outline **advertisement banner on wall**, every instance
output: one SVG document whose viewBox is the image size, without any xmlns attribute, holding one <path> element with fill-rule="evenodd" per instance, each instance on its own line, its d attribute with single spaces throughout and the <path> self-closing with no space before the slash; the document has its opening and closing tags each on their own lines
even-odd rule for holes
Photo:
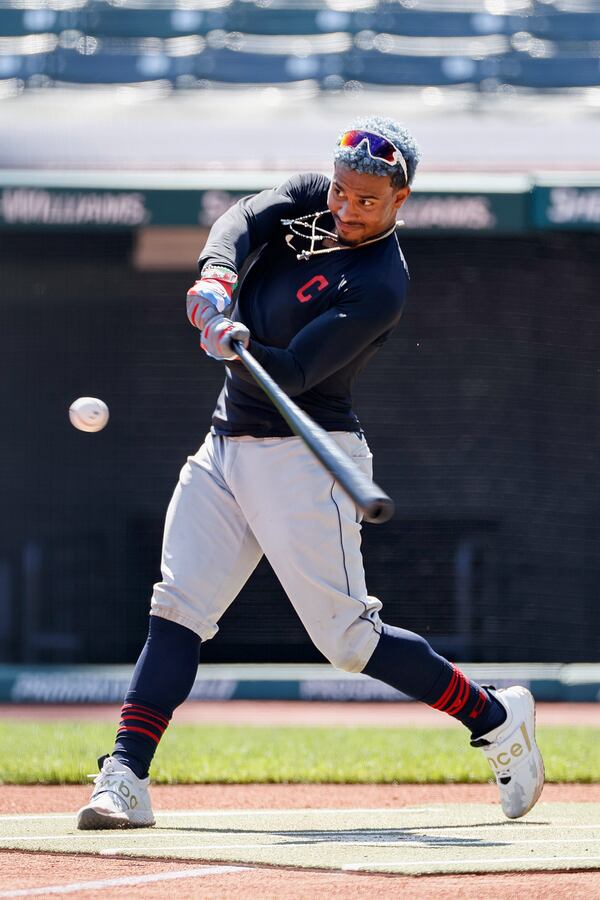
<svg viewBox="0 0 600 900">
<path fill-rule="evenodd" d="M 532 214 L 534 227 L 546 230 L 573 230 L 590 231 L 600 230 L 600 187 L 586 186 L 544 186 L 535 186 L 533 193 Z"/>
<path fill-rule="evenodd" d="M 0 172 L 0 229 L 135 229 L 147 227 L 209 227 L 236 201 L 261 189 L 261 185 L 242 190 L 160 187 L 145 187 L 131 190 L 124 187 L 94 187 L 90 177 L 90 185 L 74 187 L 52 183 L 47 186 L 4 182 Z M 433 233 L 491 233 L 514 234 L 536 229 L 596 231 L 600 229 L 600 185 L 542 184 L 520 190 L 489 191 L 415 190 L 401 212 L 405 231 Z"/>
<path fill-rule="evenodd" d="M 0 187 L 0 227 L 12 229 L 34 228 L 135 229 L 143 227 L 192 227 L 197 226 L 210 227 L 218 217 L 240 198 L 255 191 L 156 189 L 133 190 L 6 185 Z M 404 225 L 407 231 L 511 233 L 527 230 L 528 193 L 421 192 L 413 194 L 403 211 Z"/>
</svg>

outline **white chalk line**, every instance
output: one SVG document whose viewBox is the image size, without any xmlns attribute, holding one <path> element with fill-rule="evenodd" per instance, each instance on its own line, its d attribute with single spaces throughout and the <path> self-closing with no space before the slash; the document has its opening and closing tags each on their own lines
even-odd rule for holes
<svg viewBox="0 0 600 900">
<path fill-rule="evenodd" d="M 559 865 L 565 862 L 600 862 L 600 856 L 588 857 L 584 856 L 516 857 L 509 858 L 505 856 L 500 858 L 459 859 L 455 860 L 439 859 L 427 859 L 423 861 L 391 861 L 366 863 L 344 864 L 341 868 L 345 871 L 355 871 L 364 869 L 375 870 L 382 868 L 402 868 L 410 866 L 421 867 L 428 872 L 431 866 L 440 866 L 444 868 L 468 865 L 481 865 L 500 864 L 506 868 L 514 863 L 523 862 L 529 863 L 529 868 L 534 869 L 537 863 L 548 862 L 553 862 Z"/>
<path fill-rule="evenodd" d="M 4 891 L 0 891 L 0 897 L 15 897 L 44 896 L 58 894 L 67 894 L 87 890 L 100 890 L 113 887 L 123 887 L 189 878 L 208 877 L 216 875 L 235 873 L 242 871 L 250 871 L 250 867 L 242 866 L 205 866 L 141 876 L 132 876 L 72 883 L 65 885 L 55 885 L 42 887 Z"/>
<path fill-rule="evenodd" d="M 555 843 L 566 844 L 583 844 L 600 843 L 600 838 L 567 838 L 562 837 L 554 839 L 545 838 L 541 839 L 525 839 L 521 840 L 509 841 L 507 845 L 509 846 L 539 844 L 551 844 Z"/>
<path fill-rule="evenodd" d="M 83 834 L 79 835 L 75 833 L 52 835 L 43 835 L 37 836 L 27 835 L 5 836 L 0 836 L 0 847 L 6 842 L 11 842 L 18 841 L 22 842 L 31 841 L 38 841 L 69 840 L 73 842 L 76 839 L 87 839 L 98 838 L 98 830 L 89 834 Z"/>
<path fill-rule="evenodd" d="M 247 850 L 272 849 L 281 847 L 286 845 L 274 843 L 261 843 L 257 842 L 246 844 L 212 844 L 208 845 L 195 843 L 195 844 L 167 846 L 164 849 L 167 856 L 173 851 L 195 851 L 201 856 L 202 852 L 216 850 Z M 155 847 L 135 847 L 126 848 L 107 848 L 100 851 L 98 855 L 105 856 L 129 855 L 133 852 L 137 855 L 138 852 L 155 850 Z"/>
</svg>

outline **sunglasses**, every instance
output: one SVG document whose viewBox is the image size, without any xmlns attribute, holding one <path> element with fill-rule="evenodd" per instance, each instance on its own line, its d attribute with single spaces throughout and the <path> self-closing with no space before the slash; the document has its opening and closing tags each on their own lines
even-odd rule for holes
<svg viewBox="0 0 600 900">
<path fill-rule="evenodd" d="M 337 144 L 341 147 L 356 148 L 366 141 L 368 153 L 372 158 L 381 160 L 390 166 L 400 165 L 404 174 L 405 182 L 408 183 L 408 177 L 406 163 L 400 150 L 387 139 L 373 132 L 361 130 L 351 130 L 344 133 Z"/>
</svg>

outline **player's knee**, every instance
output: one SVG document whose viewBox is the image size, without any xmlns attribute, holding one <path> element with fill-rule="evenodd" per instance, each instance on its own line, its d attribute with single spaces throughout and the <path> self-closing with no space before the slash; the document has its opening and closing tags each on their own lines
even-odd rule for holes
<svg viewBox="0 0 600 900">
<path fill-rule="evenodd" d="M 337 669 L 349 672 L 356 673 L 361 672 L 366 664 L 366 660 L 363 652 L 359 652 L 355 648 L 342 644 L 334 647 L 328 648 L 327 652 L 321 650 L 333 666 Z"/>
<path fill-rule="evenodd" d="M 331 627 L 327 629 L 311 629 L 309 633 L 315 645 L 336 669 L 354 673 L 362 672 L 379 640 L 379 630 L 375 625 L 380 621 L 375 607 L 367 616 L 362 615 L 349 622 L 345 622 L 334 619 L 330 622 Z"/>
</svg>

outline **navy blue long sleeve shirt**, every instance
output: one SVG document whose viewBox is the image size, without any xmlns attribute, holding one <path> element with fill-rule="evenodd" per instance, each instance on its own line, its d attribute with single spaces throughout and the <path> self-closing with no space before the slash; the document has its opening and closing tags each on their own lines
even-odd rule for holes
<svg viewBox="0 0 600 900">
<path fill-rule="evenodd" d="M 242 274 L 230 318 L 244 323 L 251 332 L 250 351 L 272 377 L 304 411 L 327 431 L 358 431 L 361 425 L 352 409 L 352 387 L 354 380 L 397 325 L 404 305 L 408 283 L 408 271 L 395 232 L 371 244 L 341 249 L 300 261 L 285 240 L 291 229 L 280 221 L 326 210 L 329 179 L 319 174 L 303 174 L 292 177 L 277 189 L 265 191 L 239 201 L 214 223 L 199 261 L 201 267 L 208 262 L 224 265 Z M 289 427 L 239 361 L 226 363 L 226 379 L 211 422 L 216 433 L 262 437 L 291 435 Z M 318 224 L 333 231 L 333 221 L 329 213 Z M 309 246 L 297 236 L 292 241 L 299 251 Z"/>
</svg>

